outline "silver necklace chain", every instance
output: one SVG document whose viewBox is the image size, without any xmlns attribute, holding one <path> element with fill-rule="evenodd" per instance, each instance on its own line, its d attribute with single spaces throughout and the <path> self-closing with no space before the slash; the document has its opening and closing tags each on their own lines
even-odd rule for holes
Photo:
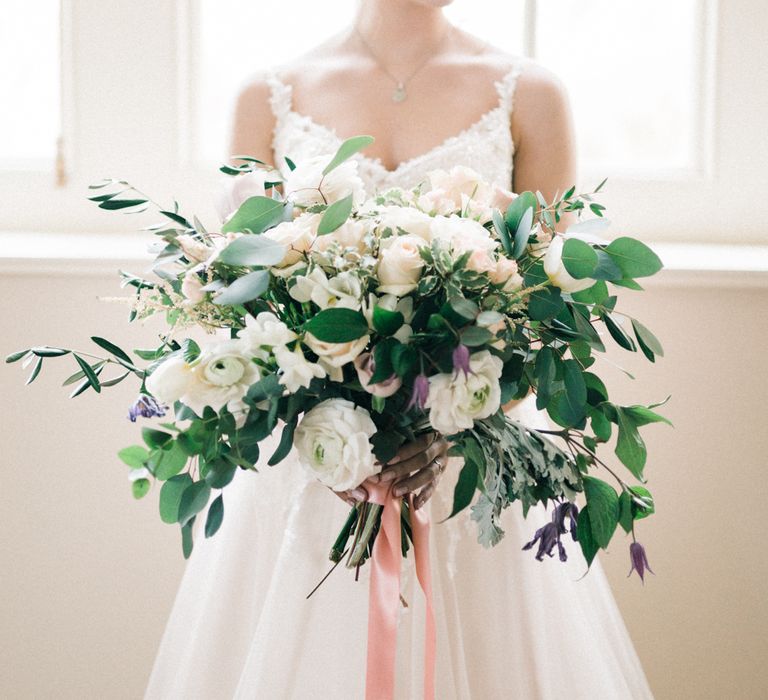
<svg viewBox="0 0 768 700">
<path fill-rule="evenodd" d="M 408 76 L 403 79 L 399 78 L 392 73 L 387 67 L 370 44 L 364 37 L 356 24 L 353 28 L 355 33 L 367 51 L 374 60 L 380 69 L 396 84 L 391 96 L 393 101 L 397 103 L 403 102 L 407 97 L 407 93 L 406 88 L 408 84 L 437 54 L 454 28 L 451 24 L 441 38 L 432 52 L 426 56 Z"/>
</svg>

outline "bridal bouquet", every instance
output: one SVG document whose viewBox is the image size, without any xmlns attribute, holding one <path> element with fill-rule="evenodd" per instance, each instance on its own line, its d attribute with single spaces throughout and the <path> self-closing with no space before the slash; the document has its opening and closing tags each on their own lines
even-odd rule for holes
<svg viewBox="0 0 768 700">
<path fill-rule="evenodd" d="M 89 390 L 99 392 L 128 378 L 138 381 L 138 397 L 128 417 L 161 419 L 141 429 L 142 444 L 121 449 L 136 499 L 160 481 L 159 508 L 163 522 L 180 524 L 184 556 L 191 554 L 194 521 L 205 511 L 204 536 L 214 536 L 224 516 L 224 490 L 238 472 L 255 470 L 263 440 L 279 429 L 281 438 L 266 463 L 276 465 L 295 447 L 304 469 L 337 492 L 354 488 L 378 472 L 403 443 L 430 431 L 446 436 L 463 464 L 455 489 L 451 517 L 470 506 L 482 545 L 496 545 L 503 535 L 498 516 L 517 500 L 525 512 L 536 503 L 553 504 L 553 520 L 535 533 L 536 558 L 565 556 L 564 534 L 577 541 L 588 563 L 610 542 L 618 526 L 632 535 L 631 560 L 641 578 L 648 567 L 644 550 L 634 539 L 634 522 L 654 513 L 653 497 L 643 485 L 647 450 L 637 428 L 665 419 L 650 406 L 614 404 L 593 363 L 608 337 L 627 351 L 640 351 L 651 361 L 664 353 L 658 340 L 640 321 L 617 312 L 615 288 L 642 289 L 636 280 L 659 272 L 662 263 L 646 245 L 632 238 L 602 239 L 607 223 L 593 193 L 576 194 L 573 187 L 549 203 L 539 192 L 514 194 L 484 182 L 464 166 L 432 173 L 416 188 L 365 194 L 353 155 L 373 140 L 363 136 L 344 141 L 337 153 L 287 165 L 285 175 L 249 156 L 221 169 L 231 179 L 220 204 L 222 224 L 210 230 L 175 206 L 163 209 L 126 182 L 109 180 L 96 185 L 92 200 L 105 210 L 143 211 L 153 205 L 166 223 L 151 227 L 158 240 L 151 279 L 123 273 L 124 285 L 133 289 L 131 321 L 164 313 L 168 328 L 157 348 L 127 351 L 100 337 L 91 338 L 100 350 L 87 354 L 53 346 L 31 347 L 6 358 L 31 366 L 30 382 L 36 379 L 46 358 L 71 356 L 78 370 L 65 381 L 75 396 Z M 370 558 L 381 523 L 382 504 L 362 503 L 353 507 L 330 554 L 356 568 Z M 558 428 L 534 431 L 504 415 L 503 404 L 531 393 Z M 639 484 L 631 484 L 597 456 L 615 432 L 616 457 Z M 409 550 L 414 514 L 411 500 L 401 500 L 402 554 Z M 578 212 L 580 221 L 562 233 L 556 229 L 565 212 Z M 216 335 L 207 343 L 183 336 L 194 326 Z M 587 504 L 579 510 L 573 499 L 583 492 Z M 602 468 L 613 484 L 596 475 Z"/>
</svg>

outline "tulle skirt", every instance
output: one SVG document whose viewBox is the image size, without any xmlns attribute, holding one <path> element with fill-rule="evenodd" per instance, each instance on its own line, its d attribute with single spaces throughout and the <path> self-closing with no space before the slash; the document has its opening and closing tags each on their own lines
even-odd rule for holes
<svg viewBox="0 0 768 700">
<path fill-rule="evenodd" d="M 350 509 L 347 505 L 305 474 L 293 454 L 274 468 L 265 465 L 278 436 L 265 443 L 260 474 L 239 472 L 224 492 L 225 516 L 220 532 L 207 541 L 199 529 L 147 686 L 146 700 L 289 699 L 352 699 L 364 697 L 369 567 L 362 567 L 358 580 L 341 564 L 309 600 L 305 598 L 331 566 L 327 554 Z M 506 511 L 501 522 L 507 536 L 495 548 L 485 549 L 477 543 L 476 525 L 466 510 L 448 522 L 438 523 L 449 514 L 453 488 L 461 462 L 451 459 L 436 494 L 427 505 L 433 524 L 430 544 L 437 634 L 436 697 L 440 700 L 482 698 L 601 700 L 653 698 L 598 559 L 585 578 L 586 564 L 576 543 L 568 540 L 568 563 L 548 558 L 541 562 L 520 548 L 549 517 L 542 507 L 531 509 L 526 520 L 518 503 Z M 408 699 L 422 696 L 424 604 L 410 557 L 403 562 L 402 594 L 407 606 L 401 608 L 398 631 L 397 698 Z M 511 410 L 510 415 L 531 427 L 548 427 L 546 416 L 536 410 L 533 396 Z"/>
</svg>

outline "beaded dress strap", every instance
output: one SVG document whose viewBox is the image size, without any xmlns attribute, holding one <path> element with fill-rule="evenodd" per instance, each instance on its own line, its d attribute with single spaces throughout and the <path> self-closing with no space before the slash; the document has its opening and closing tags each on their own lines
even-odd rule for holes
<svg viewBox="0 0 768 700">
<path fill-rule="evenodd" d="M 289 114 L 292 108 L 292 86 L 282 81 L 275 70 L 271 70 L 266 74 L 265 79 L 270 90 L 270 95 L 269 102 L 274 116 L 279 124 Z"/>
<path fill-rule="evenodd" d="M 516 58 L 510 70 L 500 79 L 495 84 L 499 98 L 499 106 L 503 108 L 506 114 L 510 116 L 514 106 L 514 97 L 518 79 L 524 68 L 526 63 L 526 58 L 521 56 Z"/>
</svg>

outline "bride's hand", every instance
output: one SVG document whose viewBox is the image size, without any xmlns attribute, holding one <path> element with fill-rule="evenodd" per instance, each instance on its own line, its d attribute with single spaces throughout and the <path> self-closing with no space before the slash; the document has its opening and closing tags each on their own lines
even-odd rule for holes
<svg viewBox="0 0 768 700">
<path fill-rule="evenodd" d="M 421 508 L 433 494 L 446 465 L 449 443 L 437 433 L 428 433 L 401 447 L 396 456 L 386 463 L 380 473 L 371 477 L 368 481 L 375 483 L 386 483 L 394 481 L 393 495 L 399 497 L 420 489 L 414 500 L 415 509 Z M 350 505 L 366 500 L 369 495 L 364 483 L 354 489 L 334 493 Z"/>
</svg>

